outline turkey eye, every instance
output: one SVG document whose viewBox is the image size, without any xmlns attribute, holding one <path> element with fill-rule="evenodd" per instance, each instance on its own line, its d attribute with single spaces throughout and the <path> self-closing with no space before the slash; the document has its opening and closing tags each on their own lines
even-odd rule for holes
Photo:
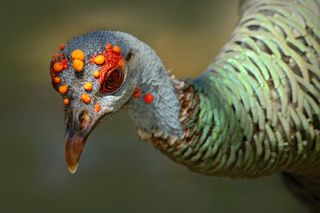
<svg viewBox="0 0 320 213">
<path fill-rule="evenodd" d="M 123 82 L 124 78 L 124 71 L 123 71 L 120 69 L 115 69 L 110 73 L 106 75 L 103 83 L 101 88 L 101 92 L 104 93 L 113 93 L 117 90 L 119 89 Z"/>
</svg>

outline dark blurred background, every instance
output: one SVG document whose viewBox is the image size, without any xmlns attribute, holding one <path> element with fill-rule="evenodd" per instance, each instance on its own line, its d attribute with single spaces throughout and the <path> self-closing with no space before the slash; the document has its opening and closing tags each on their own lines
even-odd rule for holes
<svg viewBox="0 0 320 213">
<path fill-rule="evenodd" d="M 57 51 L 59 44 L 80 33 L 98 29 L 119 30 L 129 32 L 147 43 L 155 49 L 168 67 L 179 77 L 196 76 L 206 67 L 229 37 L 237 21 L 239 2 L 235 0 L 222 1 L 206 0 L 191 1 L 181 0 L 140 0 L 136 1 L 86 0 L 25 1 L 21 0 L 1 1 L 0 12 L 1 31 L 0 35 L 1 47 L 0 55 L 1 115 L 0 129 L 1 133 L 0 162 L 0 212 L 52 212 L 56 213 L 73 212 L 219 212 L 243 212 L 276 213 L 281 212 L 300 213 L 305 211 L 296 200 L 287 192 L 278 175 L 252 180 L 236 180 L 225 178 L 207 177 L 192 173 L 185 168 L 174 163 L 153 149 L 151 145 L 139 141 L 134 126 L 125 113 L 118 116 L 112 121 L 101 124 L 93 133 L 89 139 L 76 175 L 70 175 L 65 166 L 63 139 L 64 130 L 62 98 L 51 87 L 48 68 L 51 55 Z"/>
</svg>

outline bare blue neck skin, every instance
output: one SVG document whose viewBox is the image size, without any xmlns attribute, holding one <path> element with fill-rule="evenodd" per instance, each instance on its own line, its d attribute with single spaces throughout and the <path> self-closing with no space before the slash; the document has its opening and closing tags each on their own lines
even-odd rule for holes
<svg viewBox="0 0 320 213">
<path fill-rule="evenodd" d="M 147 45 L 134 37 L 128 34 L 120 32 L 111 32 L 111 34 L 121 42 L 123 46 L 133 49 L 133 54 L 137 54 L 138 58 L 137 73 L 138 73 L 137 84 L 136 86 L 140 88 L 142 95 L 140 98 L 130 98 L 126 105 L 127 105 L 129 114 L 138 128 L 151 133 L 164 133 L 165 135 L 181 137 L 183 130 L 179 121 L 180 105 L 179 100 L 171 79 L 158 55 Z M 143 98 L 146 93 L 151 93 L 154 97 L 153 102 L 148 104 L 144 102 Z"/>
</svg>

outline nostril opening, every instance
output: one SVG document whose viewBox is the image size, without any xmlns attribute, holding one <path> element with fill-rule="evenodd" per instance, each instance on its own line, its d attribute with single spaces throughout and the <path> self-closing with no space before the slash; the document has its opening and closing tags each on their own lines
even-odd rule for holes
<svg viewBox="0 0 320 213">
<path fill-rule="evenodd" d="M 88 111 L 85 110 L 83 111 L 79 114 L 78 120 L 79 118 L 79 124 L 80 122 L 79 129 L 81 130 L 87 126 L 91 121 Z"/>
</svg>

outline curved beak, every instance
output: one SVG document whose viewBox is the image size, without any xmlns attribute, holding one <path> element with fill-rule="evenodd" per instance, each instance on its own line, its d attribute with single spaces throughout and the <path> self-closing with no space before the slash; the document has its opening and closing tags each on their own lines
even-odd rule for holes
<svg viewBox="0 0 320 213">
<path fill-rule="evenodd" d="M 76 172 L 79 162 L 81 154 L 84 148 L 87 138 L 95 126 L 97 119 L 91 118 L 87 112 L 83 111 L 79 116 L 70 116 L 70 114 L 66 114 L 67 123 L 65 135 L 65 160 L 69 171 L 72 175 Z"/>
</svg>

